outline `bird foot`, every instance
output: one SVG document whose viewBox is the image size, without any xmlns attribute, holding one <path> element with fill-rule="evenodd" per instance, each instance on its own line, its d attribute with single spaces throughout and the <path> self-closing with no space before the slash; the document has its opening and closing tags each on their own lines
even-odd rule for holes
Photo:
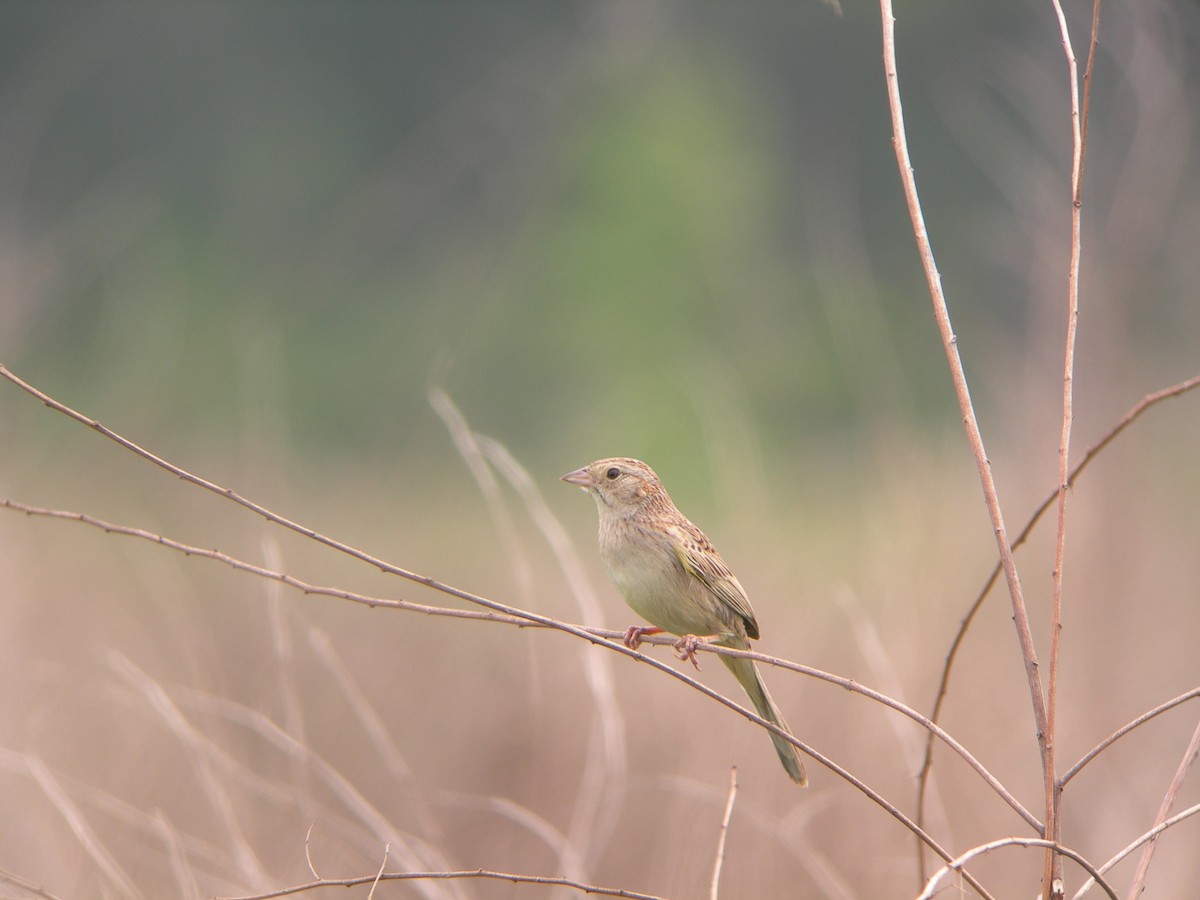
<svg viewBox="0 0 1200 900">
<path fill-rule="evenodd" d="M 679 638 L 673 645 L 677 658 L 682 661 L 690 661 L 698 671 L 700 666 L 696 657 L 695 652 L 697 646 L 704 640 L 693 634 L 688 634 Z"/>
<path fill-rule="evenodd" d="M 632 650 L 637 650 L 641 643 L 644 636 L 662 633 L 663 629 L 656 627 L 651 627 L 631 626 L 625 633 L 623 642 L 625 646 Z"/>
</svg>

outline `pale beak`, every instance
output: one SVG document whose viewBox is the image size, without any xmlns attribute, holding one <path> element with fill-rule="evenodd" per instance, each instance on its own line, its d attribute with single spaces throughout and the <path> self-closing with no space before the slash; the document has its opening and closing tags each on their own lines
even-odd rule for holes
<svg viewBox="0 0 1200 900">
<path fill-rule="evenodd" d="M 570 484 L 576 485 L 586 490 L 590 487 L 591 481 L 587 468 L 581 468 L 568 473 L 560 478 L 562 481 Z"/>
</svg>

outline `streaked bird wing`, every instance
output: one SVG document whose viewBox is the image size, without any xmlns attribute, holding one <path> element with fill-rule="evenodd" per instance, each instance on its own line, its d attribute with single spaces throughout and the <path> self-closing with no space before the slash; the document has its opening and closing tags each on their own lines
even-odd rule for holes
<svg viewBox="0 0 1200 900">
<path fill-rule="evenodd" d="M 759 629 L 746 592 L 703 532 L 688 520 L 681 523 L 668 525 L 666 530 L 671 534 L 673 548 L 684 570 L 696 578 L 720 601 L 744 621 L 748 638 L 759 638 Z"/>
</svg>

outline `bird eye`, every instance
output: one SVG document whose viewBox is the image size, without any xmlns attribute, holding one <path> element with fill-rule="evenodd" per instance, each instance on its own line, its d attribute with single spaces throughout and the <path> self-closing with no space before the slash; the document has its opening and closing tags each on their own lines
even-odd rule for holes
<svg viewBox="0 0 1200 900">
<path fill-rule="evenodd" d="M 610 480 L 615 480 L 620 474 L 620 469 L 614 466 L 609 468 L 606 473 L 606 477 Z"/>
</svg>

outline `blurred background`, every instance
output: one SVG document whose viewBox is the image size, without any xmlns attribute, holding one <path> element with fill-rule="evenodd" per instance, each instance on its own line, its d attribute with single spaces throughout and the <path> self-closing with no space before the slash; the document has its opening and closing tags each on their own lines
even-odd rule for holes
<svg viewBox="0 0 1200 900">
<path fill-rule="evenodd" d="M 538 2 L 487 3 L 6 3 L 0 6 L 0 360 L 37 387 L 163 456 L 317 530 L 423 574 L 539 613 L 620 629 L 634 621 L 599 570 L 592 502 L 556 478 L 602 455 L 638 455 L 657 469 L 680 507 L 712 536 L 751 594 L 764 634 L 758 649 L 858 679 L 928 712 L 949 643 L 996 555 L 919 266 L 891 150 L 876 7 L 848 2 L 841 18 L 820 3 Z M 792 789 L 761 730 L 651 669 L 560 635 L 364 607 L 289 591 L 211 563 L 72 523 L 0 514 L 0 876 L 6 895 L 194 897 L 256 893 L 312 879 L 362 875 L 388 870 L 493 869 L 555 875 L 676 898 L 706 895 L 731 764 L 740 782 L 722 881 L 725 897 L 909 897 L 919 890 L 912 838 L 889 815 L 815 762 L 808 792 Z M 900 76 L 918 185 L 1011 534 L 1056 484 L 1069 232 L 1070 135 L 1067 69 L 1050 3 L 903 4 L 897 14 Z M 1143 395 L 1200 372 L 1199 5 L 1185 0 L 1104 4 L 1087 154 L 1074 459 Z M 1120 724 L 1199 681 L 1200 397 L 1186 396 L 1151 411 L 1098 459 L 1070 496 L 1059 749 L 1063 769 Z M 459 602 L 366 569 L 172 477 L 0 382 L 0 496 L 99 516 L 350 590 L 443 605 Z M 1006 593 L 991 596 L 964 643 L 944 722 L 1039 817 L 1041 784 L 1032 719 Z M 1192 703 L 1135 732 L 1082 772 L 1065 793 L 1064 841 L 1100 864 L 1149 827 L 1198 717 Z M 911 813 L 923 736 L 917 726 L 838 688 L 774 669 L 765 675 L 796 733 Z M 929 831 L 952 852 L 1029 828 L 953 756 L 939 750 Z M 490 495 L 465 461 L 463 428 L 490 438 L 527 472 L 572 549 L 495 467 Z M 1146 896 L 1183 897 L 1200 876 L 1194 821 L 1163 836 Z M 1054 523 L 1049 518 L 1018 558 L 1044 662 Z M 467 880 L 380 884 L 375 897 L 540 897 L 553 890 Z M 1042 861 L 1033 851 L 1005 850 L 977 867 L 997 897 L 1033 897 Z M 1067 3 L 1077 55 L 1085 58 L 1091 4 Z M 724 668 L 706 659 L 702 679 L 737 698 Z"/>
</svg>

